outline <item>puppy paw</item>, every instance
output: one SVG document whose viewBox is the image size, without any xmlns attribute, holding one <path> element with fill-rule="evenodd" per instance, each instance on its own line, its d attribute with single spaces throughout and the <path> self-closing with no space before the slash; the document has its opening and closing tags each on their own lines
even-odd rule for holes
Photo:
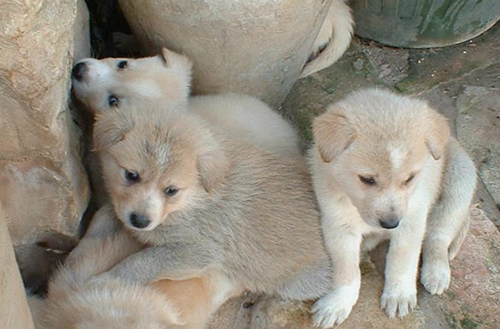
<svg viewBox="0 0 500 329">
<path fill-rule="evenodd" d="M 332 291 L 320 299 L 312 306 L 311 311 L 313 314 L 313 322 L 316 327 L 329 328 L 335 325 L 339 325 L 347 318 L 358 298 L 359 289 L 356 289 L 351 286 L 343 286 Z"/>
<path fill-rule="evenodd" d="M 384 291 L 381 298 L 381 308 L 385 310 L 387 314 L 390 318 L 394 318 L 397 315 L 400 319 L 408 314 L 415 308 L 417 304 L 416 287 L 406 287 L 403 285 L 400 287 L 394 287 L 392 288 L 384 287 Z"/>
<path fill-rule="evenodd" d="M 421 271 L 421 276 L 420 280 L 425 289 L 432 294 L 436 294 L 440 295 L 449 287 L 451 276 L 451 271 L 448 262 L 440 263 L 436 262 L 430 263 L 430 265 L 428 262 L 423 264 Z"/>
</svg>

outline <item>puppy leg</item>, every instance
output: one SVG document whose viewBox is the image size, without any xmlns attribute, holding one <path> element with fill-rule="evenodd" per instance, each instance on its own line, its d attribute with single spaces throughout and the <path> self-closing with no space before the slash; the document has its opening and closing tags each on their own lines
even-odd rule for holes
<svg viewBox="0 0 500 329">
<path fill-rule="evenodd" d="M 104 240 L 108 237 L 116 234 L 122 230 L 121 226 L 115 216 L 111 205 L 107 204 L 99 209 L 94 215 L 85 235 L 79 242 L 77 246 L 75 247 L 65 261 L 65 267 L 71 267 L 81 259 L 88 257 L 88 250 L 92 250 L 95 248 L 95 244 L 102 244 Z"/>
<path fill-rule="evenodd" d="M 163 279 L 180 280 L 184 280 L 198 277 L 202 277 L 208 266 L 216 261 L 217 257 L 211 251 L 213 249 L 205 245 L 185 245 L 170 248 L 166 246 L 148 248 L 138 252 L 128 257 L 109 271 L 99 276 L 97 280 L 108 280 L 110 277 L 115 278 L 119 278 L 125 281 L 140 284 L 146 284 Z"/>
<path fill-rule="evenodd" d="M 391 319 L 397 315 L 401 318 L 407 315 L 417 305 L 417 295 L 416 282 L 420 252 L 425 231 L 425 225 L 428 208 L 423 207 L 405 217 L 392 236 L 387 256 L 385 272 L 385 283 L 381 300 L 381 306 Z"/>
<path fill-rule="evenodd" d="M 445 172 L 441 196 L 431 213 L 428 220 L 426 237 L 423 245 L 422 256 L 421 283 L 431 294 L 441 294 L 448 288 L 451 277 L 449 262 L 456 254 L 465 237 L 469 223 L 469 209 L 473 196 L 476 183 L 476 176 L 473 162 L 465 152 L 455 143 L 450 149 L 450 153 Z"/>
<path fill-rule="evenodd" d="M 320 326 L 324 328 L 332 327 L 337 324 L 340 324 L 347 318 L 358 298 L 361 281 L 361 277 L 359 265 L 360 257 L 360 248 L 362 237 L 360 230 L 346 230 L 342 225 L 332 225 L 333 222 L 339 222 L 334 219 L 323 218 L 322 221 L 326 248 L 332 260 L 334 274 L 333 279 L 333 288 L 329 293 L 318 300 L 312 307 L 313 317 L 313 321 L 316 326 Z"/>
</svg>

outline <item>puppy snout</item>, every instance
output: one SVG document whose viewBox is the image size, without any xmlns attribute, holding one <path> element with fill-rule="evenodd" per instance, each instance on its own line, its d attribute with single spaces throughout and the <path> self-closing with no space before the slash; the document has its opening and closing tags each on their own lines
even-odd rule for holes
<svg viewBox="0 0 500 329">
<path fill-rule="evenodd" d="M 380 225 L 382 228 L 389 229 L 393 229 L 399 226 L 400 218 L 396 217 L 389 217 L 387 218 L 383 218 L 379 220 Z"/>
<path fill-rule="evenodd" d="M 135 227 L 136 228 L 143 229 L 149 226 L 150 222 L 150 220 L 145 216 L 140 214 L 132 213 L 129 218 L 131 225 Z"/>
<path fill-rule="evenodd" d="M 81 81 L 86 73 L 88 72 L 88 67 L 86 63 L 84 62 L 80 62 L 76 64 L 72 70 L 72 75 L 77 81 Z"/>
</svg>

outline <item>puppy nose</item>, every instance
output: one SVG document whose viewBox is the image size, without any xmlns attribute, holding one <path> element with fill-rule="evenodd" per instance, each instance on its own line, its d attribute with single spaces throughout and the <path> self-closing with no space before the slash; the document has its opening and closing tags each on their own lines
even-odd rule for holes
<svg viewBox="0 0 500 329">
<path fill-rule="evenodd" d="M 76 80 L 80 81 L 82 80 L 84 75 L 87 73 L 88 69 L 88 67 L 85 62 L 79 62 L 81 63 L 77 63 L 72 70 L 72 75 Z"/>
<path fill-rule="evenodd" d="M 399 226 L 400 219 L 396 217 L 389 217 L 391 218 L 386 218 L 379 220 L 379 222 L 382 228 L 389 229 L 393 229 Z"/>
<path fill-rule="evenodd" d="M 134 213 L 133 212 L 130 216 L 130 223 L 135 227 L 141 229 L 145 228 L 150 224 L 150 220 L 148 220 L 146 216 Z"/>
</svg>

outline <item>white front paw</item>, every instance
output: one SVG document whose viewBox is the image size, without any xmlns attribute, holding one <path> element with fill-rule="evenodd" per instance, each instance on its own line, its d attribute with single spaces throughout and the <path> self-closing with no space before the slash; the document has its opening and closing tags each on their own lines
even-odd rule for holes
<svg viewBox="0 0 500 329">
<path fill-rule="evenodd" d="M 385 310 L 387 314 L 390 318 L 394 318 L 396 314 L 401 318 L 408 314 L 416 307 L 417 303 L 416 287 L 415 284 L 401 284 L 390 287 L 385 286 L 381 299 L 381 308 Z"/>
<path fill-rule="evenodd" d="M 440 295 L 447 289 L 450 283 L 451 273 L 448 261 L 444 262 L 445 263 L 440 262 L 424 263 L 421 270 L 421 278 L 420 280 L 426 290 L 432 294 L 436 294 Z"/>
<path fill-rule="evenodd" d="M 329 328 L 342 323 L 347 318 L 358 298 L 359 290 L 359 285 L 353 284 L 339 287 L 330 292 L 317 301 L 313 306 L 311 310 L 313 314 L 313 322 L 316 327 Z"/>
</svg>

